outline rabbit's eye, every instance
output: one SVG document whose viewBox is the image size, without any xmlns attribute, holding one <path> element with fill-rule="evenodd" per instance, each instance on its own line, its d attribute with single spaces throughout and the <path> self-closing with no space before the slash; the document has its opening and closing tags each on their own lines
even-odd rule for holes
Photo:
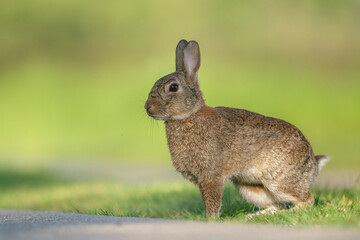
<svg viewBox="0 0 360 240">
<path fill-rule="evenodd" d="M 170 93 L 171 92 L 175 92 L 178 91 L 178 87 L 179 89 L 178 84 L 173 83 L 175 84 L 171 84 L 169 88 Z"/>
</svg>

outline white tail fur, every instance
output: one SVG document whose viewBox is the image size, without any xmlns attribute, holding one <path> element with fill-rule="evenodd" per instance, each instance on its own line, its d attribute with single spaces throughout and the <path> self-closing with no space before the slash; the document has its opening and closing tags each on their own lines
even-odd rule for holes
<svg viewBox="0 0 360 240">
<path fill-rule="evenodd" d="M 318 164 L 318 168 L 319 170 L 317 171 L 321 172 L 320 171 L 326 164 L 326 163 L 330 161 L 330 157 L 325 155 L 318 155 L 316 156 L 315 157 L 316 161 L 317 159 Z"/>
</svg>

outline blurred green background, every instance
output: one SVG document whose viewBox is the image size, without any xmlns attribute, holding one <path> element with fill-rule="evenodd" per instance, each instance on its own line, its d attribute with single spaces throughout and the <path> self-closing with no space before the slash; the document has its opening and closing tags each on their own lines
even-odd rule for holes
<svg viewBox="0 0 360 240">
<path fill-rule="evenodd" d="M 201 47 L 202 63 L 199 74 L 202 89 L 208 105 L 242 108 L 285 120 L 297 126 L 305 135 L 313 146 L 315 154 L 326 154 L 332 157 L 328 169 L 360 169 L 360 2 L 355 0 L 273 1 L 167 1 L 154 0 L 116 1 L 33 0 L 29 1 L 1 1 L 0 16 L 0 161 L 1 165 L 40 166 L 55 162 L 81 162 L 92 161 L 106 163 L 158 165 L 171 165 L 170 156 L 167 148 L 163 123 L 151 120 L 142 107 L 155 80 L 175 70 L 175 47 L 180 39 L 197 40 Z"/>
</svg>

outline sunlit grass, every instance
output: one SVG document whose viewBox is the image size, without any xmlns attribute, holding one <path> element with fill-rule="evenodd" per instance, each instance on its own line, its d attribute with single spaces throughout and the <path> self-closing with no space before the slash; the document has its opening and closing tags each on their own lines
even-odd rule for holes
<svg viewBox="0 0 360 240">
<path fill-rule="evenodd" d="M 0 185 L 1 196 L 0 201 L 0 208 L 7 209 L 24 209 L 82 213 L 90 214 L 114 216 L 161 218 L 206 221 L 204 206 L 198 188 L 186 182 L 175 182 L 135 185 L 131 185 L 113 181 L 85 181 L 81 182 L 57 179 L 41 171 L 22 172 L 7 170 L 7 175 L 3 170 Z M 271 215 L 262 215 L 256 216 L 249 220 L 244 219 L 246 215 L 254 212 L 258 209 L 247 202 L 238 194 L 233 186 L 228 184 L 224 190 L 222 207 L 218 221 L 223 222 L 254 223 L 275 224 L 295 226 L 335 226 L 358 227 L 360 223 L 360 190 L 358 185 L 350 189 L 314 189 L 315 203 L 313 208 L 309 207 L 305 209 L 288 210 Z"/>
</svg>

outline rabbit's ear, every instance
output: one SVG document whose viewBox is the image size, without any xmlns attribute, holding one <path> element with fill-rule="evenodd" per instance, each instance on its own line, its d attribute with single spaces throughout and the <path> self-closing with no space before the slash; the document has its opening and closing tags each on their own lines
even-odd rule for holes
<svg viewBox="0 0 360 240">
<path fill-rule="evenodd" d="M 192 79 L 194 79 L 196 76 L 200 66 L 200 53 L 199 44 L 195 41 L 191 40 L 193 41 L 189 41 L 189 42 L 184 50 L 184 63 L 186 74 Z"/>
<path fill-rule="evenodd" d="M 185 71 L 184 62 L 184 50 L 188 43 L 187 41 L 183 39 L 178 44 L 176 48 L 176 71 Z"/>
</svg>

